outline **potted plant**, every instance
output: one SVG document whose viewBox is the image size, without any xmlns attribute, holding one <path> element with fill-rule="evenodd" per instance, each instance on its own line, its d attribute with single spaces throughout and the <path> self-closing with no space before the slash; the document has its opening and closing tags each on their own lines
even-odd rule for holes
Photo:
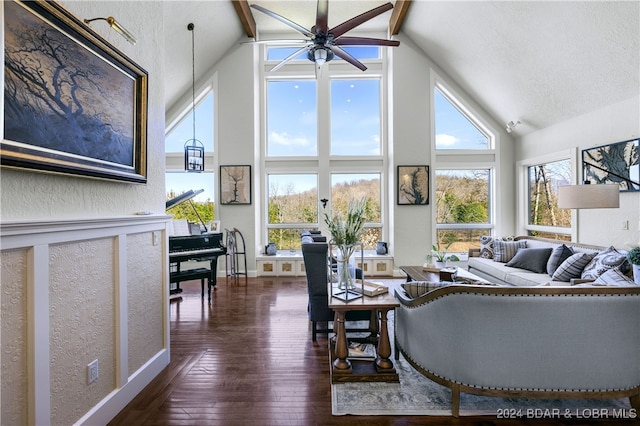
<svg viewBox="0 0 640 426">
<path fill-rule="evenodd" d="M 628 262 L 632 265 L 633 269 L 634 281 L 636 284 L 640 285 L 640 247 L 634 247 L 628 252 L 627 256 Z"/>
<path fill-rule="evenodd" d="M 358 200 L 350 200 L 348 204 L 346 218 L 340 213 L 330 216 L 325 210 L 324 219 L 331 235 L 331 243 L 337 246 L 339 252 L 336 258 L 338 270 L 339 287 L 349 289 L 354 288 L 355 270 L 355 265 L 350 266 L 350 263 L 364 225 L 366 209 L 367 198 L 365 197 Z"/>
<path fill-rule="evenodd" d="M 435 267 L 441 269 L 446 267 L 447 261 L 456 262 L 460 260 L 458 256 L 454 254 L 449 254 L 446 250 L 451 246 L 450 242 L 444 249 L 440 249 L 440 245 L 436 244 L 432 245 L 431 252 L 427 256 L 429 263 L 433 263 Z"/>
</svg>

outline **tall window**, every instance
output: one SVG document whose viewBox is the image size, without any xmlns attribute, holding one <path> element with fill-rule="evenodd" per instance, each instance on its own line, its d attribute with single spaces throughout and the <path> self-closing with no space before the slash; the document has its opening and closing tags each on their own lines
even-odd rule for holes
<svg viewBox="0 0 640 426">
<path fill-rule="evenodd" d="M 205 223 L 215 219 L 215 178 L 213 161 L 214 139 L 214 96 L 211 90 L 207 89 L 197 102 L 195 109 L 196 124 L 195 133 L 196 138 L 202 142 L 205 148 L 205 172 L 200 173 L 184 172 L 184 144 L 193 138 L 193 114 L 191 106 L 186 109 L 181 118 L 167 132 L 165 138 L 166 171 L 165 175 L 166 183 L 166 198 L 171 199 L 189 190 L 205 190 L 192 200 L 197 211 Z M 197 224 L 200 220 L 188 202 L 171 208 L 167 213 L 174 215 L 174 219 L 186 219 Z"/>
<path fill-rule="evenodd" d="M 434 242 L 447 251 L 466 253 L 470 247 L 479 247 L 480 236 L 492 233 L 494 216 L 492 212 L 493 206 L 492 182 L 496 167 L 495 156 L 495 137 L 481 121 L 454 93 L 439 82 L 434 87 L 435 152 L 436 158 L 435 180 L 436 220 L 436 233 Z"/>
<path fill-rule="evenodd" d="M 380 79 L 333 79 L 331 83 L 331 155 L 381 155 L 381 148 L 380 134 L 381 130 L 380 97 Z"/>
<path fill-rule="evenodd" d="M 300 233 L 304 230 L 316 229 L 318 225 L 318 187 L 316 174 L 271 174 L 267 176 L 268 194 L 268 242 L 275 242 L 278 249 L 295 249 L 300 247 Z"/>
<path fill-rule="evenodd" d="M 558 209 L 558 186 L 567 185 L 571 183 L 571 165 L 569 159 L 527 166 L 528 188 L 527 196 L 528 218 L 527 227 L 529 235 L 534 235 L 555 238 L 570 239 L 571 227 L 571 209 Z"/>
<path fill-rule="evenodd" d="M 361 240 L 365 248 L 371 249 L 375 248 L 377 241 L 382 241 L 381 198 L 381 182 L 380 173 L 339 174 L 337 173 L 331 175 L 332 187 L 332 196 L 331 200 L 332 212 L 339 212 L 344 215 L 346 215 L 348 205 L 350 200 L 356 200 L 366 197 L 367 201 L 365 215 L 365 228 L 361 236 Z"/>
<path fill-rule="evenodd" d="M 265 129 L 262 159 L 268 183 L 264 191 L 266 198 L 264 215 L 266 226 L 264 233 L 265 242 L 275 242 L 279 250 L 300 249 L 300 231 L 308 229 L 325 229 L 322 199 L 326 199 L 326 213 L 345 211 L 350 199 L 367 196 L 367 220 L 362 238 L 366 249 L 374 249 L 378 240 L 384 240 L 383 218 L 385 214 L 383 185 L 387 161 L 383 156 L 385 142 L 383 132 L 384 109 L 382 99 L 384 80 L 382 76 L 383 60 L 378 47 L 347 48 L 358 59 L 364 61 L 369 69 L 365 73 L 337 58 L 323 65 L 323 71 L 317 74 L 313 65 L 304 57 L 294 59 L 275 72 L 270 71 L 274 64 L 294 51 L 278 47 L 268 49 L 263 63 L 265 79 Z"/>
<path fill-rule="evenodd" d="M 478 243 L 481 235 L 486 234 L 490 225 L 490 182 L 491 170 L 436 170 L 436 239 L 441 248 L 449 246 L 449 251 L 464 252 Z"/>
<path fill-rule="evenodd" d="M 267 156 L 317 156 L 317 123 L 316 80 L 270 80 L 267 84 Z"/>
</svg>

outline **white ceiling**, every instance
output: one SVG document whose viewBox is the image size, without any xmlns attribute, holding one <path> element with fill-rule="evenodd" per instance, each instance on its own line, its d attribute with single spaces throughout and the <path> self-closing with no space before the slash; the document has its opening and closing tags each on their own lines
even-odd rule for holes
<svg viewBox="0 0 640 426">
<path fill-rule="evenodd" d="M 435 1 L 413 0 L 401 31 L 415 43 L 501 124 L 519 118 L 523 123 L 514 133 L 527 133 L 593 110 L 640 95 L 640 2 L 582 1 Z M 212 1 L 165 1 L 166 97 L 168 109 L 191 87 L 191 34 L 185 27 L 190 21 L 196 25 L 196 80 L 238 43 L 247 39 L 230 0 Z M 256 3 L 308 28 L 314 24 L 317 0 L 249 0 L 250 4 Z M 384 0 L 329 0 L 329 23 L 331 27 L 382 4 Z M 287 31 L 287 26 L 253 9 L 259 36 L 268 37 L 268 33 Z M 391 11 L 357 28 L 364 31 L 379 31 L 387 26 Z"/>
</svg>

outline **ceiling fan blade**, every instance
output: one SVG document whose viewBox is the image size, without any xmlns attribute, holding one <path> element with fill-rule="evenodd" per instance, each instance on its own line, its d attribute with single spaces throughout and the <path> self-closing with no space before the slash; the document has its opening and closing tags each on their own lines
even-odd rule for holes
<svg viewBox="0 0 640 426">
<path fill-rule="evenodd" d="M 353 65 L 363 71 L 367 70 L 367 67 L 344 50 L 337 46 L 331 45 L 332 46 L 327 46 L 335 55 L 339 57 Z"/>
<path fill-rule="evenodd" d="M 387 3 L 380 6 L 370 10 L 362 14 L 348 20 L 329 30 L 328 33 L 332 33 L 336 39 L 348 31 L 377 16 L 393 8 L 393 6 L 391 3 Z"/>
<path fill-rule="evenodd" d="M 347 46 L 364 46 L 368 45 L 387 46 L 399 46 L 400 42 L 395 40 L 390 40 L 373 38 L 361 37 L 352 37 L 344 36 L 334 40 L 336 45 Z"/>
<path fill-rule="evenodd" d="M 295 58 L 302 53 L 309 50 L 311 48 L 311 44 L 296 51 L 290 55 L 285 58 L 279 63 L 270 70 L 271 72 L 276 71 L 286 64 L 287 63 Z"/>
<path fill-rule="evenodd" d="M 307 40 L 291 40 L 279 39 L 277 40 L 266 40 L 244 41 L 240 44 L 263 44 L 284 45 L 295 46 L 302 45 L 306 45 L 310 42 Z"/>
<path fill-rule="evenodd" d="M 252 4 L 251 7 L 264 13 L 278 20 L 296 30 L 308 37 L 312 39 L 315 35 L 305 28 L 298 24 L 276 13 L 255 4 Z"/>
<path fill-rule="evenodd" d="M 318 0 L 317 7 L 315 30 L 316 33 L 320 32 L 326 35 L 328 28 L 328 0 Z"/>
</svg>

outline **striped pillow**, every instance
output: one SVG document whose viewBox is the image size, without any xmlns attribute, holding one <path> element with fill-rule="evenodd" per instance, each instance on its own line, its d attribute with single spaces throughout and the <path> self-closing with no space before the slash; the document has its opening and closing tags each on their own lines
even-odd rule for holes
<svg viewBox="0 0 640 426">
<path fill-rule="evenodd" d="M 597 278 L 594 282 L 596 284 L 604 284 L 616 286 L 632 286 L 637 284 L 617 268 L 609 269 Z"/>
<path fill-rule="evenodd" d="M 447 286 L 454 284 L 453 282 L 439 282 L 417 281 L 412 281 L 401 285 L 407 295 L 412 298 L 417 298 L 435 289 Z"/>
<path fill-rule="evenodd" d="M 497 238 L 494 242 L 494 256 L 493 261 L 505 263 L 510 261 L 514 257 L 516 253 L 519 248 L 526 248 L 526 241 L 517 241 L 513 242 L 497 240 Z"/>
<path fill-rule="evenodd" d="M 555 281 L 562 281 L 567 282 L 574 278 L 580 278 L 583 270 L 588 263 L 592 260 L 596 253 L 588 253 L 580 252 L 572 255 L 563 262 L 552 275 L 552 279 Z"/>
</svg>

